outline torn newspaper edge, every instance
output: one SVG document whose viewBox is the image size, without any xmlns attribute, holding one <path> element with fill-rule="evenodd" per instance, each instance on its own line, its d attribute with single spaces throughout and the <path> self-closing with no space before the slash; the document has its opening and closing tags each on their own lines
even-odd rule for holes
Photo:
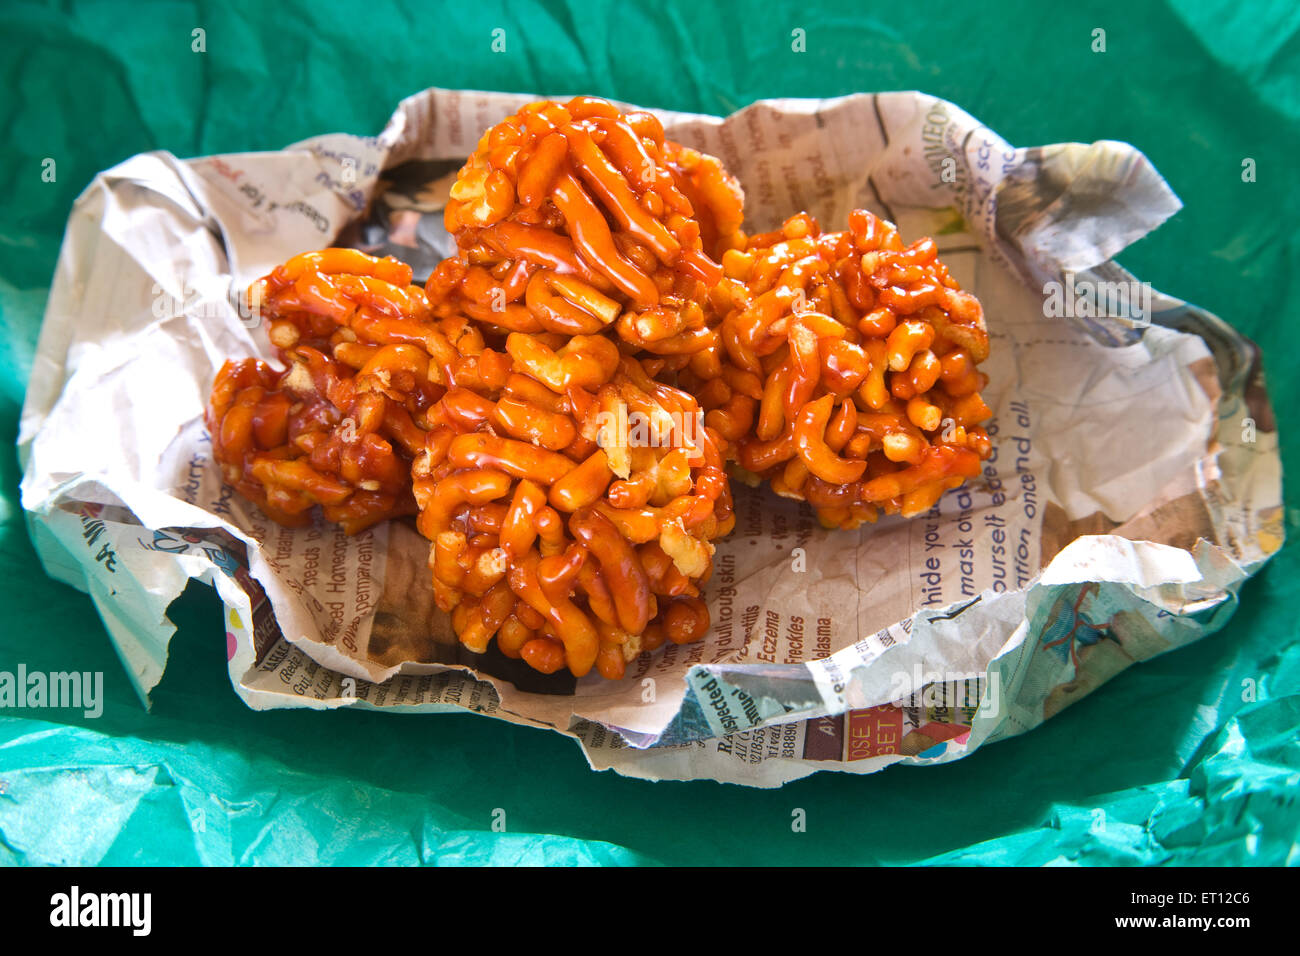
<svg viewBox="0 0 1300 956">
<path fill-rule="evenodd" d="M 298 252 L 340 243 L 404 257 L 423 275 L 452 248 L 439 223 L 448 184 L 482 131 L 532 97 L 432 89 L 403 101 L 378 138 L 328 134 L 276 152 L 179 160 L 166 153 L 141 154 L 98 176 L 72 209 L 24 406 L 19 443 L 31 535 L 48 573 L 90 594 L 143 701 L 161 678 L 173 629 L 165 611 L 192 577 L 214 585 L 225 605 L 230 680 L 250 708 L 354 706 L 392 711 L 481 713 L 575 737 L 592 767 L 650 779 L 711 779 L 769 788 L 823 769 L 869 774 L 893 763 L 939 764 L 1032 728 L 1130 665 L 1211 634 L 1232 614 L 1240 584 L 1282 545 L 1280 456 L 1256 347 L 1211 314 L 1149 289 L 1112 259 L 1179 209 L 1178 200 L 1141 153 L 1121 142 L 1015 149 L 954 105 L 916 92 L 759 102 L 727 118 L 659 112 L 670 137 L 718 155 L 745 186 L 750 229 L 764 229 L 805 208 L 831 229 L 859 205 L 895 221 L 906 238 L 931 234 L 956 278 L 983 300 L 992 342 L 987 390 L 995 452 L 978 479 L 947 494 L 926 514 L 837 533 L 820 529 L 805 506 L 736 484 L 738 529 L 719 545 L 707 597 L 714 623 L 704 642 L 641 655 L 622 682 L 539 675 L 495 652 L 475 656 L 459 646 L 432 600 L 423 538 L 398 521 L 349 538 L 330 526 L 281 529 L 221 483 L 201 418 L 215 370 L 230 356 L 272 357 L 265 331 L 239 309 L 239 289 Z"/>
</svg>

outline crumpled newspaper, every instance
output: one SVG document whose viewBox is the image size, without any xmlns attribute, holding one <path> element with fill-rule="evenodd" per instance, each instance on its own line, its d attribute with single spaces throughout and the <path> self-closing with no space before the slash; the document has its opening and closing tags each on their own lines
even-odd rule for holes
<svg viewBox="0 0 1300 956">
<path fill-rule="evenodd" d="M 282 530 L 221 483 L 200 416 L 215 371 L 227 357 L 271 356 L 265 332 L 239 299 L 247 283 L 295 253 L 340 242 L 407 258 L 420 275 L 451 247 L 439 224 L 450 178 L 481 132 L 531 97 L 432 89 L 403 101 L 380 136 L 322 135 L 279 152 L 179 160 L 163 152 L 136 156 L 98 177 L 73 207 L 21 417 L 22 499 L 45 570 L 90 594 L 143 700 L 161 678 L 173 629 L 164 612 L 191 577 L 213 584 L 226 605 L 229 675 L 251 708 L 354 706 L 425 713 L 470 710 L 576 737 L 593 767 L 653 779 L 709 779 L 771 787 L 822 769 L 869 773 L 894 763 L 941 763 L 1035 726 L 1131 664 L 1213 633 L 1233 611 L 1239 585 L 1282 545 L 1280 458 L 1256 348 L 1212 315 L 1150 289 L 1111 260 L 1179 208 L 1177 199 L 1141 153 L 1120 142 L 1014 149 L 954 105 L 916 92 L 759 102 L 726 119 L 659 112 L 670 137 L 718 155 L 746 188 L 748 227 L 759 231 L 804 208 L 829 228 L 842 228 L 849 208 L 865 206 L 897 223 L 906 239 L 932 234 L 955 277 L 983 300 L 991 338 L 989 401 L 995 450 L 982 475 L 910 522 L 891 517 L 853 532 L 825 532 L 798 503 L 736 484 L 738 529 L 719 546 L 707 595 L 714 625 L 704 642 L 642 655 L 622 682 L 539 675 L 495 652 L 474 656 L 459 646 L 431 599 L 424 541 L 404 522 L 348 537 L 327 526 Z"/>
</svg>

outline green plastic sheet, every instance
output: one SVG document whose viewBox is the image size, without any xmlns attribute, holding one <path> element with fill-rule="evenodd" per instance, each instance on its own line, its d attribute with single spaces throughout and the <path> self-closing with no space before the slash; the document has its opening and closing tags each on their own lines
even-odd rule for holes
<svg viewBox="0 0 1300 956">
<path fill-rule="evenodd" d="M 1300 466 L 1300 446 L 1289 430 L 1300 416 L 1300 376 L 1293 360 L 1300 195 L 1291 187 L 1300 135 L 1300 11 L 1288 4 L 1211 2 L 911 4 L 880 14 L 858 4 L 765 3 L 761 11 L 671 0 L 610 5 L 478 3 L 453 10 L 383 2 L 288 4 L 275 10 L 256 3 L 103 3 L 7 4 L 0 14 L 0 176 L 8 188 L 0 212 L 0 427 L 8 451 L 0 454 L 0 669 L 103 671 L 104 712 L 0 710 L 0 861 L 17 864 L 540 863 L 602 864 L 1300 864 L 1300 543 L 1300 499 L 1287 488 L 1288 545 L 1241 591 L 1241 607 L 1226 629 L 1203 642 L 1131 669 L 1035 731 L 942 767 L 895 769 L 865 778 L 825 773 L 769 792 L 703 782 L 653 784 L 590 771 L 576 746 L 559 736 L 473 716 L 401 717 L 353 711 L 251 713 L 228 686 L 219 602 L 196 585 L 170 611 L 180 629 L 150 713 L 142 708 L 87 597 L 41 574 L 18 501 L 17 415 L 70 203 L 96 173 L 137 152 L 160 148 L 185 156 L 277 147 L 326 131 L 377 132 L 401 97 L 428 86 L 603 95 L 646 105 L 724 115 L 758 98 L 917 88 L 953 100 L 1015 144 L 1127 139 L 1146 153 L 1185 203 L 1183 211 L 1120 258 L 1123 265 L 1152 284 L 1215 312 L 1262 346 L 1288 473 Z"/>
</svg>

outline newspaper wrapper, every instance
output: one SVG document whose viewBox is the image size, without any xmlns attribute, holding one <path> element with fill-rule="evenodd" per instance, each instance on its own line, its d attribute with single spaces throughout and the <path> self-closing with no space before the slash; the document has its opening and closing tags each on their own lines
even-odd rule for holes
<svg viewBox="0 0 1300 956">
<path fill-rule="evenodd" d="M 895 222 L 907 240 L 931 234 L 956 278 L 983 301 L 991 338 L 987 389 L 995 451 L 980 476 L 911 521 L 890 517 L 851 533 L 821 530 L 805 506 L 736 483 L 738 528 L 719 545 L 707 594 L 713 625 L 705 641 L 641 656 L 621 682 L 539 675 L 493 651 L 478 656 L 461 649 L 432 601 L 425 540 L 400 521 L 349 538 L 330 526 L 283 530 L 222 484 L 200 416 L 216 371 L 227 357 L 272 356 L 265 332 L 237 295 L 252 280 L 298 252 L 343 243 L 410 260 L 419 279 L 452 248 L 440 212 L 455 171 L 485 128 L 517 109 L 528 96 L 430 90 L 403 101 L 378 138 L 326 134 L 277 152 L 180 160 L 166 153 L 141 154 L 98 176 L 74 206 L 61 252 L 21 421 L 22 500 L 47 573 L 89 593 L 143 701 L 161 677 L 173 628 L 165 611 L 192 577 L 214 585 L 224 603 L 230 681 L 251 708 L 353 706 L 422 714 L 467 710 L 575 737 L 592 767 L 648 779 L 711 779 L 769 788 L 823 769 L 868 774 L 895 763 L 934 764 L 964 757 L 985 744 L 1029 730 L 1127 667 L 1215 632 L 1234 610 L 1239 585 L 1282 545 L 1281 462 L 1256 348 L 1213 315 L 1138 283 L 1112 257 L 1178 210 L 1179 201 L 1141 153 L 1120 142 L 1015 149 L 953 104 L 913 92 L 757 103 L 726 119 L 660 112 L 669 137 L 718 155 L 746 187 L 748 228 L 760 231 L 805 208 L 827 228 L 843 228 L 848 210 L 862 205 Z"/>
</svg>

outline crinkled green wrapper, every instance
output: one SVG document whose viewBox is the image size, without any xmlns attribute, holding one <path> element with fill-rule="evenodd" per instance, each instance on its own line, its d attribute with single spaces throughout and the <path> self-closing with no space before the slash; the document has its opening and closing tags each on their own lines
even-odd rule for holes
<svg viewBox="0 0 1300 956">
<path fill-rule="evenodd" d="M 569 740 L 472 716 L 414 721 L 352 711 L 251 713 L 229 691 L 216 598 L 192 588 L 169 615 L 181 627 L 151 713 L 144 713 L 88 599 L 40 573 L 17 500 L 18 466 L 12 453 L 0 459 L 1 668 L 104 671 L 104 715 L 93 720 L 71 711 L 0 711 L 0 861 L 16 864 L 426 864 L 881 863 L 1103 865 L 1300 863 L 1300 563 L 1297 536 L 1241 592 L 1241 610 L 1216 637 L 1140 665 L 1033 732 L 949 765 L 873 776 L 820 775 L 774 791 L 747 791 L 706 782 L 657 784 L 592 773 Z M 922 88 L 956 101 L 1017 143 L 1097 138 L 1129 139 L 1147 151 L 1187 205 L 1183 213 L 1123 260 L 1158 287 L 1211 308 L 1262 345 L 1287 468 L 1299 465 L 1294 439 L 1300 384 L 1294 361 L 1297 194 L 1284 183 L 1300 145 L 1299 14 L 1284 5 L 1181 2 L 1095 11 L 990 5 L 934 19 L 814 12 L 797 2 L 739 21 L 692 2 L 620 7 L 618 24 L 583 9 L 467 8 L 453 22 L 416 22 L 400 7 L 371 3 L 363 19 L 316 3 L 309 18 L 244 2 L 213 8 L 161 8 L 144 18 L 128 3 L 0 12 L 0 79 L 11 93 L 0 114 L 9 147 L 0 157 L 9 195 L 0 234 L 0 420 L 11 441 L 58 244 L 73 197 L 96 172 L 147 148 L 190 155 L 279 146 L 328 129 L 377 131 L 399 98 L 426 85 L 598 93 L 657 106 L 724 114 L 764 95 L 833 95 L 861 89 Z M 1094 28 L 1107 28 L 1108 53 L 1089 51 Z M 791 54 L 788 34 L 803 28 L 808 52 Z M 506 53 L 491 52 L 491 30 L 506 29 Z M 206 29 L 206 53 L 190 51 L 193 28 Z M 1255 160 L 1258 181 L 1240 182 L 1243 158 Z M 41 180 L 43 159 L 58 161 L 56 182 Z M 792 810 L 806 810 L 806 832 L 791 831 Z M 1288 489 L 1287 530 L 1295 526 L 1295 494 Z M 1268 300 L 1241 298 L 1243 280 Z"/>
</svg>

